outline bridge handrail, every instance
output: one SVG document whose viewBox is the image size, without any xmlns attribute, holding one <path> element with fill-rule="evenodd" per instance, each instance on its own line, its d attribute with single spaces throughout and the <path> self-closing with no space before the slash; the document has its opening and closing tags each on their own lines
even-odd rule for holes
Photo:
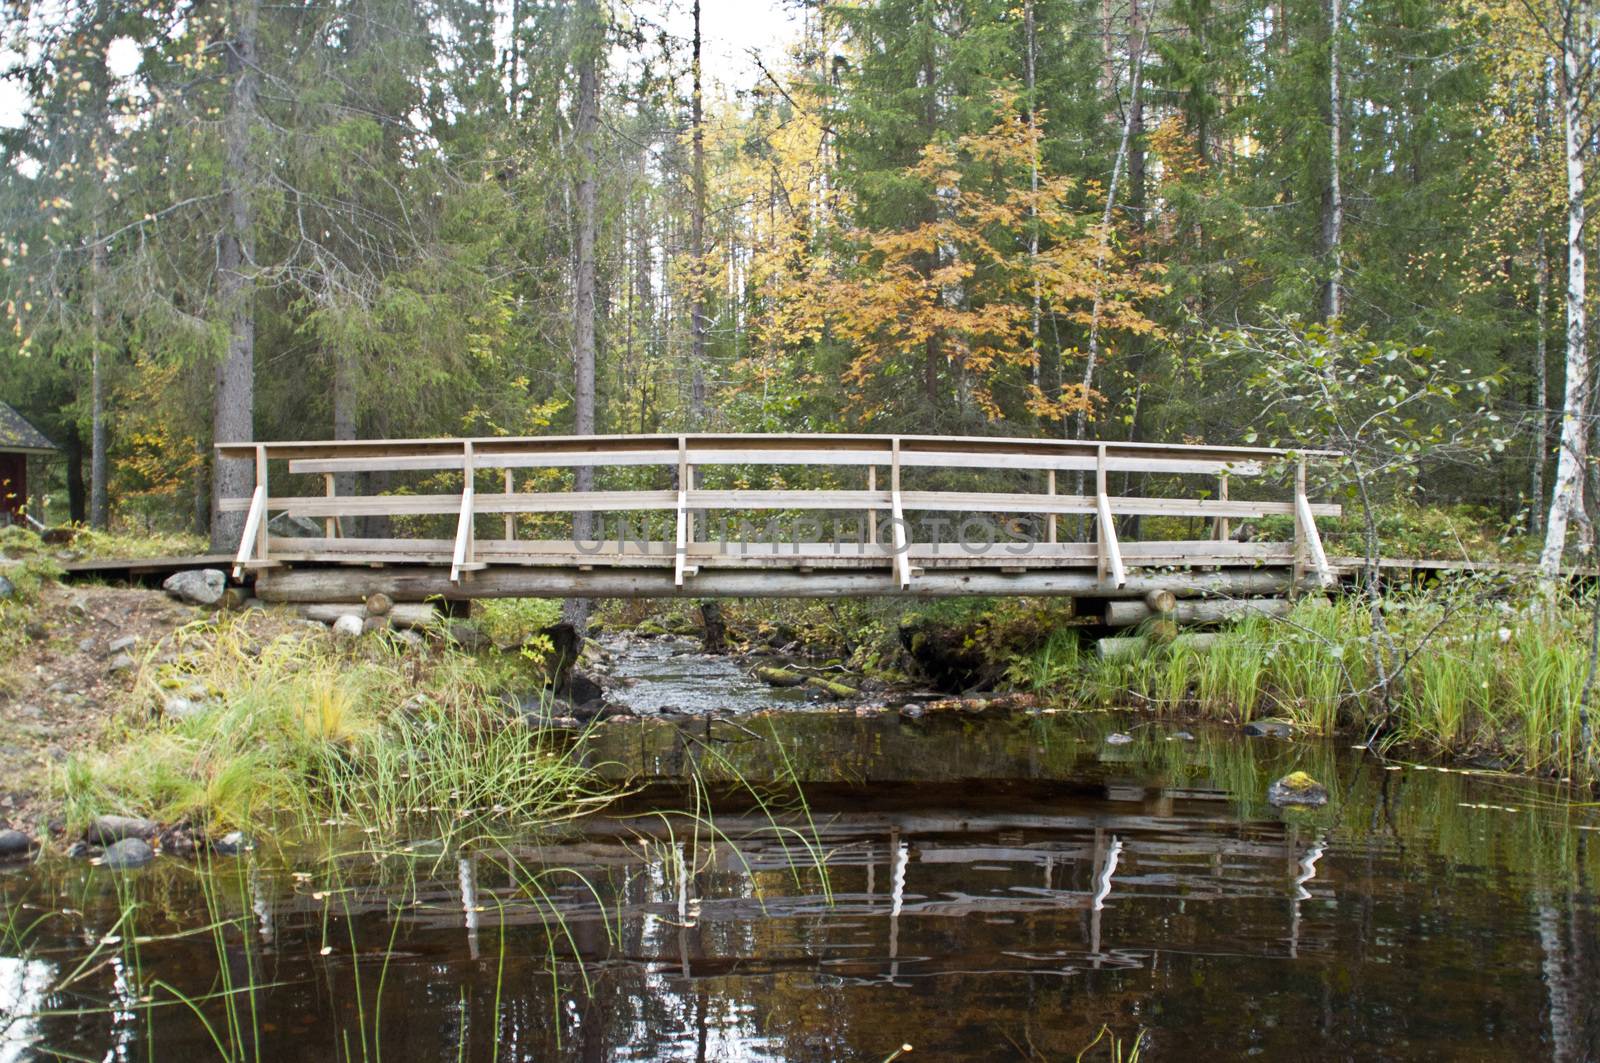
<svg viewBox="0 0 1600 1063">
<path fill-rule="evenodd" d="M 505 515 L 507 541 L 515 540 L 514 514 L 617 511 L 676 511 L 674 580 L 679 587 L 695 575 L 693 513 L 708 510 L 858 510 L 866 513 L 874 547 L 879 513 L 892 514 L 893 571 L 902 590 L 914 579 L 904 512 L 1030 513 L 1047 515 L 1051 545 L 1060 515 L 1093 515 L 1096 528 L 1097 565 L 1101 580 L 1118 587 L 1126 583 L 1126 563 L 1114 520 L 1127 514 L 1209 518 L 1217 539 L 1226 539 L 1230 519 L 1284 514 L 1295 518 L 1295 569 L 1311 571 L 1324 586 L 1334 578 L 1316 528 L 1316 517 L 1339 515 L 1339 505 L 1311 503 L 1306 494 L 1306 461 L 1335 456 L 1333 451 L 1199 445 L 941 436 L 680 434 L 645 436 L 498 437 L 413 440 L 294 441 L 217 444 L 220 459 L 254 461 L 257 482 L 252 497 L 219 499 L 222 512 L 249 512 L 234 571 L 273 564 L 267 525 L 269 510 L 325 520 L 328 543 L 340 539 L 336 518 L 361 516 L 458 515 L 450 568 L 453 583 L 489 563 L 477 561 L 476 516 Z M 857 466 L 866 468 L 866 489 L 713 490 L 692 486 L 695 466 L 765 465 Z M 513 468 L 677 466 L 678 482 L 672 489 L 518 492 L 511 481 Z M 1048 472 L 1047 492 L 902 491 L 901 469 L 930 467 Z M 459 470 L 463 489 L 453 494 L 353 496 L 336 494 L 335 478 L 342 473 Z M 1215 497 L 1155 498 L 1109 494 L 1106 476 L 1114 472 L 1214 476 L 1219 483 Z M 1288 502 L 1229 499 L 1228 478 L 1260 476 L 1274 463 L 1296 464 L 1295 496 Z M 291 474 L 324 476 L 324 496 L 271 496 L 267 489 L 267 462 L 284 459 Z M 1059 472 L 1094 473 L 1095 494 L 1057 493 Z M 483 494 L 473 489 L 475 472 L 504 469 L 506 492 Z M 879 466 L 891 472 L 887 490 L 876 483 Z M 324 547 L 332 560 L 351 551 Z M 369 546 L 390 540 L 342 540 Z"/>
</svg>

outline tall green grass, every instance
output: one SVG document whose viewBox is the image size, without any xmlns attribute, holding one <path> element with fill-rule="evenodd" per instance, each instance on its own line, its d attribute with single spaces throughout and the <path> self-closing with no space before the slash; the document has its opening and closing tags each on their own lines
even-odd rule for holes
<svg viewBox="0 0 1600 1063">
<path fill-rule="evenodd" d="M 1579 711 L 1589 666 L 1592 601 L 1522 597 L 1507 591 L 1473 585 L 1392 595 L 1382 602 L 1388 685 L 1384 691 L 1374 659 L 1373 618 L 1365 598 L 1305 599 L 1284 619 L 1250 616 L 1222 629 L 1208 647 L 1181 637 L 1165 645 L 1153 638 L 1146 653 L 1106 661 L 1053 640 L 1011 668 L 1013 681 L 1085 706 L 1135 705 L 1242 723 L 1264 715 L 1291 720 L 1304 731 L 1324 734 L 1345 729 L 1446 754 L 1486 755 L 1521 770 L 1570 778 L 1595 779 L 1596 763 Z"/>
<path fill-rule="evenodd" d="M 79 825 L 104 812 L 140 814 L 162 822 L 186 821 L 214 829 L 243 828 L 261 833 L 289 827 L 299 831 L 327 822 L 390 833 L 408 821 L 427 820 L 447 834 L 490 820 L 520 828 L 552 822 L 605 800 L 605 792 L 572 754 L 573 742 L 544 728 L 545 714 L 524 715 L 499 696 L 503 678 L 481 659 L 444 645 L 416 651 L 376 634 L 349 648 L 302 624 L 223 616 L 177 632 L 175 661 L 145 666 L 126 710 L 97 753 L 68 762 L 57 780 L 69 825 Z M 195 693 L 203 710 L 180 720 L 159 719 L 162 704 L 176 691 Z"/>
</svg>

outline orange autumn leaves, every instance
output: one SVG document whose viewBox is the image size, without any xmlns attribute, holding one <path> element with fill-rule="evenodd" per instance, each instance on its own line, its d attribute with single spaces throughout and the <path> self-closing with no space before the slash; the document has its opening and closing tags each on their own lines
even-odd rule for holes
<svg viewBox="0 0 1600 1063">
<path fill-rule="evenodd" d="M 1073 209 L 1080 190 L 1071 179 L 1032 168 L 1040 153 L 1040 132 L 1009 93 L 1000 93 L 990 129 L 945 143 L 930 143 L 904 175 L 928 197 L 917 223 L 895 228 L 849 228 L 844 234 L 853 253 L 844 269 L 816 268 L 814 261 L 787 274 L 776 286 L 772 321 L 791 337 L 832 335 L 848 344 L 854 356 L 842 374 L 856 418 L 867 424 L 889 411 L 912 378 L 969 401 L 991 421 L 1025 412 L 1044 420 L 1061 420 L 1093 406 L 1096 396 L 1073 382 L 1045 391 L 1040 384 L 1040 355 L 1060 342 L 1063 381 L 1076 375 L 1066 370 L 1077 354 L 1072 337 L 1085 337 L 1096 322 L 1103 344 L 1117 336 L 1158 334 L 1158 327 L 1142 312 L 1140 304 L 1163 293 L 1159 267 L 1135 261 L 1098 220 Z M 1035 335 L 1035 301 L 1044 324 Z M 1038 233 L 1037 254 L 1030 251 L 1030 232 Z"/>
</svg>

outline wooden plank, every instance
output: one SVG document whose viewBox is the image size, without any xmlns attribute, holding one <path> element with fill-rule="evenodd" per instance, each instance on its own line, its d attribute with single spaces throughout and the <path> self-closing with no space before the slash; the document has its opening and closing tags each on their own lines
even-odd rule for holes
<svg viewBox="0 0 1600 1063">
<path fill-rule="evenodd" d="M 459 454 L 463 439 L 437 438 L 427 439 L 320 441 L 278 441 L 265 443 L 273 458 L 314 459 Z M 483 453 L 557 453 L 563 451 L 586 455 L 597 450 L 624 452 L 629 450 L 674 453 L 679 437 L 670 435 L 613 436 L 478 437 L 472 440 Z M 1338 451 L 1183 444 L 1121 442 L 1106 444 L 1109 458 L 1137 457 L 1230 462 L 1265 461 L 1301 454 L 1312 458 L 1338 456 Z M 1070 454 L 1094 455 L 1096 441 L 1030 439 L 1017 437 L 900 436 L 904 454 L 959 448 L 964 451 L 1021 455 Z M 822 449 L 834 452 L 856 449 L 881 449 L 888 437 L 860 434 L 698 434 L 687 436 L 692 445 L 757 451 L 780 449 Z M 249 460 L 256 442 L 221 442 L 215 446 L 220 457 Z"/>
<path fill-rule="evenodd" d="M 488 495 L 477 503 L 477 512 L 485 514 L 522 513 L 669 511 L 677 509 L 677 492 L 672 490 L 551 492 Z M 1098 500 L 1093 496 L 989 492 L 900 492 L 902 510 L 914 512 L 960 512 L 976 514 L 1039 514 L 1096 513 Z M 459 495 L 396 495 L 374 496 L 293 496 L 272 498 L 272 508 L 305 517 L 450 514 L 458 511 Z M 738 509 L 849 510 L 889 504 L 890 496 L 882 492 L 846 491 L 696 491 L 688 501 L 694 508 L 731 510 Z M 1254 517 L 1297 512 L 1294 502 L 1149 498 L 1129 496 L 1109 496 L 1114 509 L 1121 514 L 1185 517 Z M 222 498 L 218 507 L 225 512 L 247 511 L 251 498 Z M 1308 503 L 1313 516 L 1337 517 L 1343 512 L 1341 505 Z"/>
<path fill-rule="evenodd" d="M 901 493 L 904 506 L 907 511 L 990 513 L 1095 513 L 1098 509 L 1096 496 L 985 492 L 907 492 Z M 1234 517 L 1254 517 L 1277 514 L 1292 515 L 1295 510 L 1293 502 L 1148 498 L 1133 496 L 1109 496 L 1117 513 L 1133 515 L 1213 517 L 1219 515 Z M 1338 504 L 1311 504 L 1312 511 L 1319 516 L 1338 516 L 1343 511 Z"/>
<path fill-rule="evenodd" d="M 587 453 L 476 453 L 474 466 L 479 470 L 559 467 L 672 465 L 677 458 L 669 451 L 636 450 L 632 451 L 598 451 Z M 461 459 L 451 455 L 420 454 L 382 457 L 338 458 L 305 458 L 290 460 L 290 472 L 298 474 L 371 472 L 376 471 L 443 471 L 459 468 Z"/>
<path fill-rule="evenodd" d="M 580 511 L 664 511 L 675 509 L 676 493 L 669 490 L 656 491 L 620 491 L 519 493 L 511 495 L 493 494 L 478 502 L 477 512 L 487 514 L 514 513 L 555 513 Z M 456 513 L 459 507 L 459 494 L 407 495 L 397 494 L 378 496 L 341 496 L 332 500 L 322 496 L 296 496 L 273 498 L 272 508 L 307 517 L 378 515 L 431 515 Z M 221 511 L 240 511 L 248 509 L 249 499 L 230 499 L 219 501 Z"/>
<path fill-rule="evenodd" d="M 902 454 L 902 464 L 907 467 L 986 468 L 1021 470 L 1088 471 L 1096 469 L 1099 464 L 1095 457 L 1084 455 L 1034 455 L 978 452 L 970 453 L 951 450 Z M 1265 469 L 1259 461 L 1204 460 L 1154 457 L 1107 457 L 1105 466 L 1109 472 L 1142 472 L 1184 475 L 1216 475 L 1228 472 L 1243 476 L 1259 476 Z"/>
<path fill-rule="evenodd" d="M 894 555 L 888 544 L 690 541 L 684 553 L 688 576 L 707 569 L 772 569 L 807 565 L 820 568 L 882 571 L 896 567 Z M 598 552 L 592 542 L 484 540 L 474 544 L 476 558 L 495 564 L 546 567 L 575 566 L 627 568 L 675 566 L 677 550 L 675 541 L 626 542 L 620 551 L 613 542 Z M 917 567 L 947 570 L 986 568 L 1095 568 L 1098 563 L 1097 543 L 1041 544 L 997 542 L 993 543 L 911 543 L 907 549 L 908 560 Z M 338 564 L 451 564 L 454 556 L 454 540 L 327 539 L 274 537 L 273 552 L 279 562 Z M 1203 540 L 1119 544 L 1125 564 L 1222 568 L 1227 566 L 1288 565 L 1292 559 L 1291 543 L 1218 544 Z"/>
<path fill-rule="evenodd" d="M 889 450 L 798 448 L 775 450 L 700 446 L 689 450 L 690 465 L 868 465 L 888 463 Z M 1095 458 L 1084 455 L 1021 454 L 996 449 L 973 452 L 952 449 L 902 454 L 904 467 L 1084 471 L 1096 468 Z M 475 459 L 477 469 L 594 466 L 671 466 L 677 456 L 666 450 L 639 449 L 619 451 L 598 450 L 587 453 L 557 452 L 544 453 L 479 451 Z M 299 458 L 290 460 L 289 471 L 298 475 L 384 471 L 444 471 L 459 465 L 453 454 L 396 454 L 370 457 Z M 1216 475 L 1226 472 L 1244 476 L 1258 476 L 1265 470 L 1260 460 L 1123 456 L 1107 458 L 1108 471 L 1188 475 Z"/>
<path fill-rule="evenodd" d="M 746 510 L 847 510 L 888 506 L 891 500 L 888 492 L 844 490 L 714 490 L 696 489 L 689 493 L 688 503 L 691 509 Z"/>
<path fill-rule="evenodd" d="M 885 572 L 705 571 L 687 586 L 678 586 L 669 568 L 629 570 L 497 567 L 481 572 L 469 587 L 450 581 L 448 565 L 377 569 L 362 567 L 274 570 L 258 577 L 257 594 L 265 600 L 300 602 L 357 600 L 379 590 L 397 601 L 423 602 L 438 596 L 449 599 L 516 597 L 774 597 L 819 598 L 884 595 L 929 598 L 959 595 L 1105 596 L 1106 588 L 1093 571 L 1028 571 L 1017 575 L 990 571 L 926 572 L 908 586 L 901 586 L 896 576 Z M 1289 581 L 1287 570 L 1261 568 L 1218 573 L 1156 573 L 1132 575 L 1117 595 L 1137 597 L 1152 589 L 1168 589 L 1179 595 L 1263 596 L 1285 594 Z"/>
</svg>

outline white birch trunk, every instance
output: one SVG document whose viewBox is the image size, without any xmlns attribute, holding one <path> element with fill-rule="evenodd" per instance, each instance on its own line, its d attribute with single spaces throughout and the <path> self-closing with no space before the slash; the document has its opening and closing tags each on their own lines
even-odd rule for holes
<svg viewBox="0 0 1600 1063">
<path fill-rule="evenodd" d="M 1342 238 L 1343 208 L 1340 176 L 1342 111 L 1340 43 L 1342 16 L 1341 0 L 1329 0 L 1329 152 L 1329 198 L 1324 227 L 1324 248 L 1329 274 L 1324 297 L 1323 316 L 1324 322 L 1333 322 L 1342 313 Z"/>
<path fill-rule="evenodd" d="M 1540 564 L 1540 573 L 1547 581 L 1559 574 L 1570 522 L 1584 520 L 1583 492 L 1588 453 L 1587 413 L 1590 367 L 1586 341 L 1586 256 L 1582 240 L 1585 218 L 1584 144 L 1580 60 L 1570 32 L 1563 39 L 1563 68 L 1560 83 L 1567 183 L 1568 226 L 1566 310 L 1567 314 L 1565 384 L 1557 465 Z"/>
</svg>

